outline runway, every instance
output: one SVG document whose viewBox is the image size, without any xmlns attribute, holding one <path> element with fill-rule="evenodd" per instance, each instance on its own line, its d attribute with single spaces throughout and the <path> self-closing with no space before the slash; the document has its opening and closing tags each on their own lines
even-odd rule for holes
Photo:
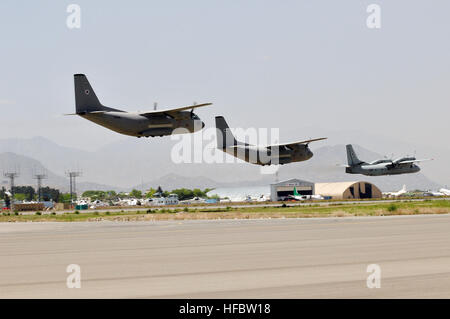
<svg viewBox="0 0 450 319">
<path fill-rule="evenodd" d="M 85 222 L 59 223 L 0 223 L 0 298 L 250 298 L 450 298 L 450 215 L 421 216 L 298 219 L 230 220 L 167 222 Z M 67 288 L 66 281 L 68 274 L 65 269 L 70 263 L 81 266 L 81 288 Z M 365 281 L 370 274 L 366 271 L 369 264 L 378 264 L 381 270 L 381 287 L 369 289 Z"/>
</svg>

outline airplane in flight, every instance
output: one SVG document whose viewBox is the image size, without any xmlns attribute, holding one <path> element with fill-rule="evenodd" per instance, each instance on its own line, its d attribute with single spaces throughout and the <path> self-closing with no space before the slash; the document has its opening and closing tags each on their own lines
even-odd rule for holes
<svg viewBox="0 0 450 319">
<path fill-rule="evenodd" d="M 354 150 L 352 145 L 348 144 L 350 145 L 346 145 L 348 166 L 346 166 L 346 173 L 353 174 L 360 174 L 370 176 L 396 175 L 400 174 L 415 173 L 420 171 L 420 167 L 415 164 L 415 163 L 423 161 L 432 160 L 430 159 L 417 160 L 415 157 L 403 157 L 395 160 L 389 159 L 384 159 L 378 160 L 368 163 L 360 160 L 357 156 Z"/>
<path fill-rule="evenodd" d="M 156 110 L 156 104 L 154 110 L 141 112 L 128 112 L 121 110 L 104 106 L 99 101 L 87 78 L 84 74 L 74 74 L 76 113 L 66 115 L 78 115 L 84 118 L 109 129 L 122 134 L 137 137 L 148 137 L 163 136 L 175 134 L 192 133 L 201 130 L 205 125 L 193 111 L 196 108 L 207 106 L 213 103 L 198 104 L 163 110 Z"/>
<path fill-rule="evenodd" d="M 327 139 L 325 138 L 320 138 L 284 144 L 261 146 L 247 144 L 236 140 L 223 116 L 218 116 L 215 118 L 217 133 L 217 146 L 220 150 L 240 159 L 250 163 L 264 166 L 265 165 L 281 165 L 293 162 L 305 161 L 311 158 L 313 154 L 307 145 L 312 142 Z"/>
</svg>

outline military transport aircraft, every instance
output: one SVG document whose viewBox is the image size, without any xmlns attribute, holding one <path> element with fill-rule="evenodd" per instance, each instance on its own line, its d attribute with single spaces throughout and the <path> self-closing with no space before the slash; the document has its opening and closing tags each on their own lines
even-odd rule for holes
<svg viewBox="0 0 450 319">
<path fill-rule="evenodd" d="M 411 173 L 415 173 L 420 171 L 420 167 L 415 164 L 415 163 L 423 161 L 432 160 L 430 159 L 417 160 L 415 157 L 403 157 L 395 160 L 391 159 L 384 159 L 378 160 L 368 163 L 361 161 L 357 156 L 351 144 L 346 145 L 348 166 L 346 166 L 346 173 L 353 174 L 359 174 L 371 176 L 393 175 Z"/>
<path fill-rule="evenodd" d="M 233 156 L 250 163 L 261 165 L 275 165 L 303 161 L 310 159 L 313 155 L 308 146 L 310 142 L 322 140 L 327 138 L 320 138 L 285 144 L 281 144 L 264 146 L 260 146 L 252 145 L 238 141 L 234 137 L 223 116 L 218 116 L 215 118 L 217 133 L 217 148 Z"/>
<path fill-rule="evenodd" d="M 174 134 L 191 133 L 201 130 L 205 125 L 193 111 L 196 108 L 213 104 L 207 103 L 162 110 L 154 110 L 142 112 L 128 112 L 104 106 L 99 101 L 87 78 L 84 74 L 74 74 L 76 110 L 76 113 L 67 115 L 78 115 L 84 118 L 109 129 L 122 134 L 138 137 L 149 137 L 162 136 Z"/>
</svg>

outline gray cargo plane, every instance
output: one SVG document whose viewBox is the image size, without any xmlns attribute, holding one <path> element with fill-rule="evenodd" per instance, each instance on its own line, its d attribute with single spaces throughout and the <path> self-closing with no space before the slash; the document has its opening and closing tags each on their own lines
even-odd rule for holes
<svg viewBox="0 0 450 319">
<path fill-rule="evenodd" d="M 193 111 L 196 108 L 213 104 L 210 103 L 199 104 L 164 110 L 156 110 L 141 112 L 128 112 L 104 106 L 99 101 L 87 78 L 84 74 L 74 74 L 76 110 L 76 113 L 67 115 L 78 115 L 97 124 L 119 133 L 140 138 L 141 137 L 149 137 L 162 136 L 174 134 L 191 133 L 201 130 L 205 125 Z"/>
<path fill-rule="evenodd" d="M 237 141 L 234 137 L 223 116 L 219 116 L 215 117 L 217 133 L 217 147 L 224 152 L 247 162 L 259 165 L 274 165 L 281 164 L 281 165 L 293 162 L 305 161 L 311 158 L 313 154 L 308 146 L 310 142 L 322 140 L 327 138 L 320 138 L 286 144 L 282 144 L 263 146 L 252 145 Z"/>
<path fill-rule="evenodd" d="M 417 162 L 426 161 L 431 159 L 418 160 L 414 157 L 403 157 L 395 160 L 389 159 L 384 159 L 378 160 L 368 163 L 361 161 L 357 156 L 351 144 L 346 145 L 348 166 L 346 166 L 346 173 L 353 174 L 360 174 L 370 176 L 396 175 L 400 174 L 415 173 L 420 171 L 420 167 L 415 164 Z"/>
</svg>

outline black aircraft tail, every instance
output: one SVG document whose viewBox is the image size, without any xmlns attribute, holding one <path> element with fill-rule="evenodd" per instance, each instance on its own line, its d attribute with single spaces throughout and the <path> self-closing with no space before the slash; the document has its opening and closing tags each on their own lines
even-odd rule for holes
<svg viewBox="0 0 450 319">
<path fill-rule="evenodd" d="M 216 116 L 215 119 L 216 123 L 217 137 L 217 147 L 220 149 L 224 149 L 227 147 L 236 145 L 240 144 L 235 138 L 223 116 Z"/>
<path fill-rule="evenodd" d="M 351 144 L 347 145 L 346 144 L 347 155 L 347 159 L 349 167 L 350 166 L 354 166 L 362 164 L 363 163 L 365 163 L 359 159 L 356 154 Z"/>
<path fill-rule="evenodd" d="M 84 114 L 92 112 L 105 111 L 120 111 L 115 109 L 114 109 L 103 106 L 99 101 L 87 78 L 84 74 L 74 74 L 75 95 L 76 109 L 76 114 Z"/>
</svg>

